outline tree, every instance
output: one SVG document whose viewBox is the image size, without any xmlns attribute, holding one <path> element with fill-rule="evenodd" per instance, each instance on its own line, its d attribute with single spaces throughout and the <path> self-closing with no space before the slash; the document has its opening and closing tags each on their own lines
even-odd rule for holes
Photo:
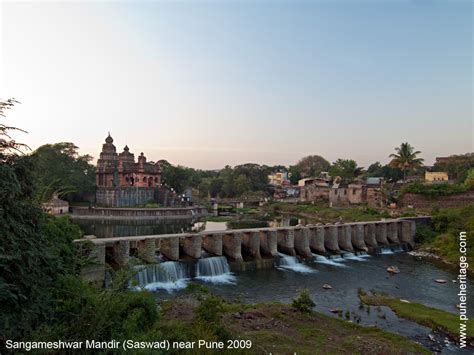
<svg viewBox="0 0 474 355">
<path fill-rule="evenodd" d="M 371 164 L 367 170 L 367 176 L 370 177 L 382 177 L 387 181 L 397 181 L 403 178 L 403 174 L 402 170 L 398 168 L 394 168 L 388 165 L 386 165 L 382 166 L 379 161 L 375 163 Z"/>
<path fill-rule="evenodd" d="M 330 168 L 330 164 L 327 160 L 322 157 L 318 155 L 311 155 L 303 158 L 296 164 L 295 169 L 300 172 L 301 177 L 309 177 L 318 176 L 321 172 L 326 171 Z"/>
<path fill-rule="evenodd" d="M 474 189 L 474 168 L 471 168 L 468 172 L 466 179 L 465 178 L 464 185 L 465 185 L 467 189 L 472 190 Z"/>
<path fill-rule="evenodd" d="M 403 180 L 405 184 L 406 178 L 407 171 L 411 169 L 415 170 L 419 167 L 421 167 L 424 159 L 416 157 L 422 152 L 418 151 L 415 151 L 413 146 L 406 142 L 400 145 L 400 147 L 395 147 L 396 154 L 391 154 L 388 156 L 392 159 L 389 165 L 400 169 L 403 171 Z"/>
<path fill-rule="evenodd" d="M 79 155 L 77 146 L 69 142 L 62 142 L 60 143 L 43 145 L 33 152 L 31 156 L 33 164 L 33 179 L 37 192 L 37 198 L 41 201 L 48 200 L 54 192 L 58 192 L 64 197 L 70 199 L 80 199 L 85 194 L 95 192 L 95 168 L 91 163 L 92 157 L 88 155 Z"/>
<path fill-rule="evenodd" d="M 339 159 L 333 163 L 329 171 L 330 176 L 334 178 L 338 176 L 342 178 L 346 183 L 350 183 L 364 172 L 362 167 L 358 167 L 356 161 L 349 159 Z"/>
<path fill-rule="evenodd" d="M 20 131 L 26 133 L 25 131 L 19 128 L 15 127 L 8 126 L 0 122 L 0 153 L 4 156 L 10 153 L 15 152 L 20 152 L 22 148 L 30 148 L 25 144 L 16 142 L 10 135 L 9 131 Z M 19 102 L 12 98 L 5 100 L 0 99 L 0 116 L 5 117 L 5 111 L 12 108 L 15 104 Z"/>
<path fill-rule="evenodd" d="M 455 155 L 450 156 L 446 163 L 436 163 L 433 168 L 433 171 L 445 171 L 449 173 L 450 178 L 455 179 L 458 183 L 462 183 L 467 177 L 468 173 L 470 169 L 474 168 L 474 153 L 469 153 L 465 154 Z"/>
</svg>

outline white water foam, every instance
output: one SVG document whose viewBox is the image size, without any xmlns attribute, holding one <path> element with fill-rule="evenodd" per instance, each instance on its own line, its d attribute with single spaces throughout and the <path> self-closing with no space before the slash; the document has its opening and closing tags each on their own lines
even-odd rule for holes
<svg viewBox="0 0 474 355">
<path fill-rule="evenodd" d="M 337 262 L 333 260 L 321 255 L 313 254 L 314 257 L 313 262 L 321 264 L 329 265 L 339 267 L 348 267 L 339 261 Z M 338 260 L 342 259 L 343 258 L 338 258 Z"/>
<path fill-rule="evenodd" d="M 278 266 L 277 268 L 281 270 L 290 270 L 295 272 L 304 273 L 313 273 L 316 271 L 315 270 L 299 262 L 297 258 L 293 256 L 289 256 L 284 254 L 279 253 L 280 258 L 278 262 Z"/>
<path fill-rule="evenodd" d="M 196 279 L 206 282 L 217 284 L 233 284 L 236 282 L 236 278 L 230 271 L 229 265 L 226 258 L 223 256 L 219 257 L 211 257 L 198 260 L 196 267 Z"/>
</svg>

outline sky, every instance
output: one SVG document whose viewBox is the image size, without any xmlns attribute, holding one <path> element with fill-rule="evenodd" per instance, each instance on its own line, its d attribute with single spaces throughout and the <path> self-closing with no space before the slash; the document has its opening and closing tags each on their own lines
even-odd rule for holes
<svg viewBox="0 0 474 355">
<path fill-rule="evenodd" d="M 28 134 L 16 134 L 15 138 L 34 149 L 45 143 L 74 142 L 82 152 L 97 158 L 109 130 L 119 153 L 126 144 L 136 156 L 143 151 L 149 160 L 165 159 L 173 163 L 201 169 L 214 169 L 251 162 L 270 165 L 295 163 L 303 156 L 317 153 L 332 162 L 339 158 L 352 158 L 365 167 L 376 161 L 387 163 L 389 154 L 404 141 L 412 144 L 430 166 L 435 157 L 474 151 L 472 103 L 473 63 L 473 6 L 471 1 L 400 0 L 344 1 L 225 1 L 221 1 L 45 2 L 1 2 L 0 7 L 0 98 L 14 97 L 22 103 L 8 112 L 5 123 L 26 129 Z"/>
</svg>

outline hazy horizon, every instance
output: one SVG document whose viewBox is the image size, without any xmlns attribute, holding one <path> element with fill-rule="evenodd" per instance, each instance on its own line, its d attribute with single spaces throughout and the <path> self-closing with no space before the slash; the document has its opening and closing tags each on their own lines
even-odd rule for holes
<svg viewBox="0 0 474 355">
<path fill-rule="evenodd" d="M 305 155 L 318 154 L 332 162 L 339 158 L 355 159 L 364 168 L 377 161 L 387 163 L 396 146 L 406 141 L 421 151 L 426 165 L 432 165 L 435 157 L 472 152 L 474 145 L 472 114 L 472 3 L 468 1 L 387 1 L 378 3 L 369 1 L 259 2 L 114 2 L 20 3 L 4 2 L 0 5 L 0 98 L 14 97 L 22 103 L 7 112 L 6 123 L 27 130 L 29 134 L 15 134 L 15 138 L 34 149 L 45 143 L 74 142 L 82 153 L 97 158 L 109 130 L 119 153 L 126 144 L 137 157 L 143 151 L 149 160 L 165 159 L 175 164 L 204 169 L 216 169 L 250 162 L 269 165 L 292 165 Z"/>
</svg>

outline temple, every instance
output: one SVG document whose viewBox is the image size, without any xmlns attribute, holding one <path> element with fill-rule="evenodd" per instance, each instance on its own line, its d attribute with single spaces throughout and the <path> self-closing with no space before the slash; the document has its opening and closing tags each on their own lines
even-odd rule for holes
<svg viewBox="0 0 474 355">
<path fill-rule="evenodd" d="M 118 154 L 112 138 L 109 133 L 102 147 L 100 157 L 97 162 L 96 177 L 96 183 L 98 187 L 127 187 L 131 186 L 140 187 L 159 187 L 161 182 L 161 171 L 159 163 L 148 163 L 142 151 L 138 159 L 136 163 L 134 154 L 130 152 L 128 146 L 125 146 L 123 152 Z"/>
</svg>

